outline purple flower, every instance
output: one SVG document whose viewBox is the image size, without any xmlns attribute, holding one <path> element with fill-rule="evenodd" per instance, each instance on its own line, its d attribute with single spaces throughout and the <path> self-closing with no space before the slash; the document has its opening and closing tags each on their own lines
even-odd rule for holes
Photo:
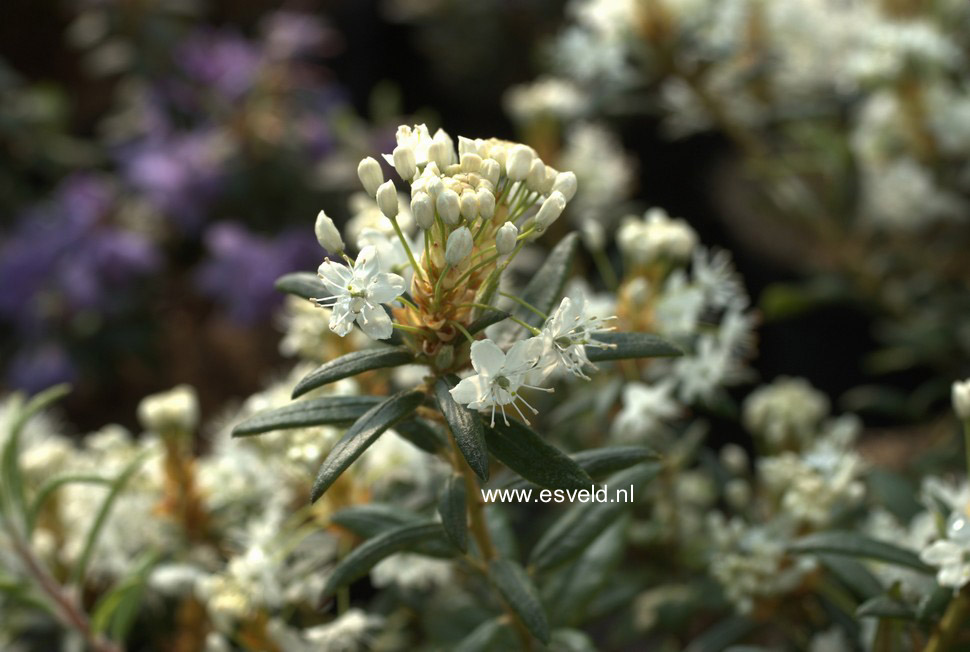
<svg viewBox="0 0 970 652">
<path fill-rule="evenodd" d="M 322 254 L 315 239 L 306 237 L 305 229 L 290 229 L 271 239 L 251 233 L 241 224 L 234 222 L 220 222 L 207 229 L 205 240 L 210 258 L 202 266 L 196 277 L 200 290 L 223 306 L 231 320 L 243 325 L 251 325 L 268 318 L 279 304 L 281 296 L 274 286 L 276 279 L 285 273 L 314 266 Z"/>
<path fill-rule="evenodd" d="M 6 381 L 14 388 L 23 390 L 29 393 L 35 393 L 58 383 L 75 381 L 76 370 L 65 350 L 55 343 L 48 342 L 40 345 L 21 350 L 15 354 L 6 371 Z"/>
<path fill-rule="evenodd" d="M 269 57 L 276 60 L 287 59 L 315 54 L 330 54 L 339 46 L 338 35 L 335 31 L 324 25 L 313 15 L 295 11 L 280 10 L 270 14 L 263 20 L 261 25 L 264 36 L 265 49 Z"/>
<path fill-rule="evenodd" d="M 204 86 L 214 88 L 229 101 L 236 101 L 248 92 L 255 82 L 259 69 L 261 55 L 258 50 L 248 41 L 238 34 L 227 30 L 202 29 L 186 38 L 176 50 L 174 59 L 187 76 Z"/>
</svg>

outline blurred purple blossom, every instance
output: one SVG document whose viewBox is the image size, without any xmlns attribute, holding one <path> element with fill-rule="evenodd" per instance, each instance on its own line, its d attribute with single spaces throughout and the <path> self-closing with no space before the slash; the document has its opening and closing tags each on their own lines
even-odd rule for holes
<svg viewBox="0 0 970 652">
<path fill-rule="evenodd" d="M 6 381 L 13 387 L 31 393 L 35 393 L 59 383 L 75 381 L 76 369 L 66 351 L 59 345 L 53 342 L 45 342 L 39 345 L 20 350 L 14 355 L 6 371 Z"/>
<path fill-rule="evenodd" d="M 205 86 L 213 88 L 223 95 L 228 101 L 236 101 L 250 90 L 255 82 L 258 73 L 261 57 L 259 50 L 250 42 L 237 33 L 226 30 L 202 29 L 190 35 L 177 47 L 174 56 L 177 63 L 187 76 Z"/>
<path fill-rule="evenodd" d="M 227 221 L 213 224 L 204 235 L 209 256 L 198 272 L 196 278 L 200 291 L 222 305 L 232 320 L 242 324 L 254 324 L 269 317 L 283 297 L 274 287 L 276 279 L 285 273 L 315 267 L 323 255 L 315 239 L 306 237 L 305 228 L 289 229 L 271 238 L 252 233 L 239 223 Z"/>
<path fill-rule="evenodd" d="M 323 24 L 313 15 L 295 11 L 281 10 L 268 15 L 262 22 L 263 39 L 267 55 L 274 60 L 288 59 L 316 54 L 324 55 L 333 53 L 339 42 L 338 33 Z"/>
</svg>

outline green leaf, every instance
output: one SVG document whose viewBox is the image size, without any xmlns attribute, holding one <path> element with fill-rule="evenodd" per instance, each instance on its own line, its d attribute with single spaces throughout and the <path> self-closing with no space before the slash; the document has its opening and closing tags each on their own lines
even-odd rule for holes
<svg viewBox="0 0 970 652">
<path fill-rule="evenodd" d="M 403 391 L 392 396 L 370 409 L 357 420 L 334 446 L 323 463 L 311 490 L 311 502 L 317 501 L 333 483 L 379 436 L 415 411 L 424 399 L 424 393 L 417 391 Z"/>
<path fill-rule="evenodd" d="M 748 634 L 755 627 L 753 622 L 741 616 L 732 616 L 707 629 L 703 634 L 696 638 L 685 648 L 685 652 L 721 652 Z"/>
<path fill-rule="evenodd" d="M 825 554 L 816 555 L 820 562 L 835 578 L 849 589 L 858 599 L 865 601 L 883 594 L 885 590 L 877 578 L 863 565 L 851 557 Z"/>
<path fill-rule="evenodd" d="M 571 265 L 578 249 L 579 241 L 578 234 L 574 232 L 564 237 L 553 249 L 543 264 L 530 281 L 520 295 L 522 300 L 546 314 L 550 313 L 561 298 L 563 289 L 570 272 Z M 543 322 L 543 318 L 522 306 L 517 306 L 511 310 L 513 315 L 534 326 L 539 326 Z"/>
<path fill-rule="evenodd" d="M 293 402 L 278 408 L 269 409 L 248 417 L 233 428 L 232 437 L 238 437 L 254 435 L 279 430 L 325 425 L 347 426 L 357 420 L 367 411 L 382 401 L 382 397 L 362 396 L 325 396 L 323 397 Z"/>
<path fill-rule="evenodd" d="M 574 626 L 584 622 L 587 608 L 598 593 L 610 580 L 622 558 L 625 545 L 624 533 L 628 522 L 628 518 L 621 518 L 601 532 L 573 563 L 565 567 L 544 581 L 542 594 L 555 623 Z"/>
<path fill-rule="evenodd" d="M 115 502 L 129 480 L 148 457 L 148 452 L 135 457 L 112 482 L 107 494 L 104 498 L 87 535 L 82 552 L 72 572 L 72 583 L 77 586 L 83 586 L 86 571 L 102 530 L 113 507 Z"/>
<path fill-rule="evenodd" d="M 293 295 L 307 299 L 322 298 L 330 294 L 320 279 L 316 274 L 309 272 L 296 272 L 283 275 L 275 281 L 275 287 L 278 291 Z"/>
<path fill-rule="evenodd" d="M 395 427 L 395 432 L 402 437 L 417 447 L 427 452 L 432 454 L 436 453 L 446 445 L 443 436 L 433 425 L 422 419 L 416 418 L 411 418 L 398 423 Z"/>
<path fill-rule="evenodd" d="M 454 652 L 493 652 L 497 650 L 515 650 L 518 644 L 513 631 L 503 617 L 496 617 L 480 624 L 466 637 L 459 642 L 454 648 Z"/>
<path fill-rule="evenodd" d="M 549 643 L 550 635 L 548 621 L 537 591 L 531 580 L 521 566 L 513 561 L 499 558 L 492 560 L 489 564 L 489 574 L 497 589 L 511 608 L 520 618 L 528 630 L 538 639 L 544 643 Z"/>
<path fill-rule="evenodd" d="M 539 540 L 534 548 L 530 557 L 530 564 L 539 570 L 545 570 L 556 566 L 577 556 L 623 513 L 632 506 L 633 502 L 617 501 L 619 502 L 576 502 L 569 507 L 565 514 L 550 527 Z M 633 486 L 634 497 L 643 485 L 653 479 L 662 469 L 661 464 L 645 464 L 622 472 L 610 477 L 605 484 L 605 491 L 612 492 Z M 607 500 L 615 500 L 612 496 L 607 495 Z"/>
<path fill-rule="evenodd" d="M 897 620 L 916 620 L 916 615 L 912 608 L 887 595 L 881 595 L 870 599 L 862 604 L 856 609 L 855 616 L 858 618 L 868 617 L 885 618 Z"/>
<path fill-rule="evenodd" d="M 597 648 L 588 635 L 584 632 L 574 629 L 559 629 L 552 632 L 550 648 L 558 652 L 597 652 Z"/>
<path fill-rule="evenodd" d="M 685 353 L 681 348 L 654 334 L 638 332 L 623 332 L 617 333 L 610 332 L 593 334 L 593 339 L 611 345 L 609 348 L 600 348 L 586 345 L 585 349 L 588 359 L 592 362 L 596 362 L 634 358 L 655 357 L 670 357 L 681 356 Z"/>
<path fill-rule="evenodd" d="M 483 315 L 474 320 L 466 329 L 470 335 L 474 335 L 492 325 L 500 322 L 508 318 L 510 313 L 496 308 L 488 311 Z"/>
<path fill-rule="evenodd" d="M 954 596 L 953 590 L 949 587 L 937 586 L 930 592 L 922 597 L 917 607 L 916 614 L 918 620 L 926 622 L 937 622 L 943 615 L 947 607 Z"/>
<path fill-rule="evenodd" d="M 568 456 L 594 479 L 619 471 L 648 460 L 656 460 L 660 458 L 659 454 L 650 448 L 639 446 L 614 446 L 588 450 L 572 454 Z M 505 488 L 525 488 L 534 485 L 524 480 L 519 479 L 505 484 Z"/>
<path fill-rule="evenodd" d="M 92 613 L 91 622 L 92 630 L 97 633 L 108 632 L 113 640 L 121 642 L 125 641 L 137 616 L 150 573 L 157 560 L 157 555 L 150 553 L 143 556 L 129 576 L 121 580 L 107 593 L 100 598 Z"/>
<path fill-rule="evenodd" d="M 348 530 L 359 537 L 367 539 L 405 524 L 418 522 L 421 517 L 417 514 L 400 507 L 379 503 L 370 503 L 343 508 L 331 516 L 331 523 L 336 524 Z"/>
<path fill-rule="evenodd" d="M 801 553 L 826 553 L 872 559 L 910 568 L 931 575 L 935 574 L 935 569 L 922 562 L 914 552 L 852 532 L 840 531 L 829 531 L 808 535 L 793 542 L 789 547 L 792 552 Z"/>
<path fill-rule="evenodd" d="M 328 579 L 323 591 L 323 595 L 330 595 L 338 589 L 364 575 L 380 561 L 395 553 L 413 549 L 419 544 L 439 537 L 443 539 L 445 535 L 440 523 L 432 522 L 421 522 L 402 525 L 371 538 L 353 550 L 339 562 Z"/>
<path fill-rule="evenodd" d="M 467 552 L 468 534 L 466 508 L 466 489 L 463 476 L 454 473 L 447 481 L 439 497 L 438 509 L 445 532 L 454 545 L 463 552 Z"/>
<path fill-rule="evenodd" d="M 292 393 L 292 397 L 296 398 L 314 389 L 344 378 L 350 377 L 369 370 L 392 367 L 403 365 L 414 361 L 414 356 L 406 348 L 382 345 L 347 354 L 324 364 L 298 382 Z"/>
<path fill-rule="evenodd" d="M 469 466 L 483 482 L 488 480 L 489 474 L 488 450 L 486 444 L 483 424 L 479 414 L 457 403 L 448 391 L 458 383 L 456 376 L 451 376 L 446 379 L 442 378 L 438 380 L 435 386 L 435 393 L 440 409 L 454 436 L 455 442 Z"/>
<path fill-rule="evenodd" d="M 510 469 L 526 479 L 542 487 L 557 489 L 588 489 L 594 483 L 588 474 L 574 461 L 561 451 L 546 442 L 529 427 L 511 418 L 508 425 L 498 422 L 494 428 L 486 428 L 485 435 L 489 452 Z"/>
<path fill-rule="evenodd" d="M 49 479 L 39 488 L 27 513 L 27 530 L 28 534 L 32 532 L 45 502 L 61 487 L 70 484 L 111 484 L 112 479 L 93 475 L 78 474 L 61 476 Z"/>
</svg>

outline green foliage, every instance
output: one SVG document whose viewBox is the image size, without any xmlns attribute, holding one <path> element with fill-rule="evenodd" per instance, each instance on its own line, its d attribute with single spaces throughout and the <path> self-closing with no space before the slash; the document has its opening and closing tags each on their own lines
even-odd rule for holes
<svg viewBox="0 0 970 652">
<path fill-rule="evenodd" d="M 321 280 L 315 273 L 307 272 L 296 272 L 283 275 L 275 281 L 275 287 L 278 291 L 297 296 L 306 299 L 311 299 L 324 297 L 328 295 L 326 288 Z"/>
<path fill-rule="evenodd" d="M 789 548 L 794 553 L 825 553 L 871 559 L 909 568 L 932 575 L 935 570 L 921 561 L 915 553 L 886 542 L 875 540 L 855 532 L 841 531 L 826 531 L 805 536 L 793 542 Z"/>
<path fill-rule="evenodd" d="M 489 574 L 499 592 L 511 608 L 521 619 L 526 628 L 537 638 L 544 643 L 549 643 L 550 635 L 548 620 L 539 598 L 537 590 L 529 577 L 519 564 L 509 559 L 494 559 L 489 564 Z"/>
<path fill-rule="evenodd" d="M 483 482 L 489 479 L 489 471 L 488 450 L 486 445 L 483 422 L 479 414 L 455 402 L 449 391 L 457 384 L 457 378 L 452 376 L 437 380 L 434 389 L 439 408 L 452 432 L 456 445 L 470 467 Z"/>
<path fill-rule="evenodd" d="M 561 451 L 543 440 L 534 430 L 511 418 L 508 425 L 497 421 L 495 428 L 486 427 L 485 434 L 489 452 L 510 469 L 526 479 L 542 487 L 554 489 L 589 489 L 593 482 L 589 475 L 574 461 Z"/>
<path fill-rule="evenodd" d="M 455 546 L 463 552 L 467 552 L 468 536 L 466 509 L 467 494 L 463 476 L 454 473 L 446 482 L 439 497 L 438 510 L 442 520 L 442 524 L 448 537 Z"/>
<path fill-rule="evenodd" d="M 296 398 L 310 391 L 341 379 L 348 378 L 369 370 L 399 366 L 413 362 L 414 358 L 413 354 L 405 348 L 381 345 L 347 354 L 324 364 L 299 381 L 293 391 L 292 397 Z"/>
<path fill-rule="evenodd" d="M 674 344 L 660 337 L 650 333 L 630 332 L 615 332 L 594 334 L 593 339 L 611 345 L 609 348 L 602 348 L 586 347 L 587 358 L 592 362 L 596 362 L 634 358 L 657 357 L 674 357 L 684 355 L 684 351 Z"/>
<path fill-rule="evenodd" d="M 280 407 L 260 412 L 242 421 L 233 428 L 232 437 L 238 437 L 261 434 L 278 430 L 326 425 L 345 426 L 352 424 L 365 413 L 383 400 L 381 397 L 363 396 L 326 396 L 324 397 L 296 401 Z"/>
<path fill-rule="evenodd" d="M 524 302 L 547 314 L 552 311 L 561 297 L 579 246 L 578 234 L 570 233 L 557 243 L 542 265 L 519 295 Z M 519 304 L 511 309 L 512 315 L 534 326 L 540 326 L 543 318 Z"/>
</svg>

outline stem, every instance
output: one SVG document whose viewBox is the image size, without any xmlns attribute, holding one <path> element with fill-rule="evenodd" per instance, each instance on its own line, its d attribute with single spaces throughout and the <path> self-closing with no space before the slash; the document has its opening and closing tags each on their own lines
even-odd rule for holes
<svg viewBox="0 0 970 652">
<path fill-rule="evenodd" d="M 392 322 L 392 327 L 411 333 L 421 335 L 429 335 L 433 334 L 431 331 L 418 327 L 402 324 L 396 322 Z"/>
<path fill-rule="evenodd" d="M 410 263 L 416 274 L 422 275 L 427 278 L 426 272 L 419 267 L 415 259 L 408 243 L 395 217 L 389 219 L 390 220 L 395 231 L 405 250 Z"/>
<path fill-rule="evenodd" d="M 516 296 L 503 292 L 498 293 L 502 296 L 510 299 L 539 316 L 544 320 L 548 320 L 548 316 L 544 313 L 524 300 Z"/>
<path fill-rule="evenodd" d="M 456 321 L 452 320 L 451 323 L 465 336 L 469 343 L 473 343 L 475 340 L 474 338 L 463 325 Z"/>
<path fill-rule="evenodd" d="M 956 649 L 955 645 L 956 639 L 970 615 L 970 589 L 965 587 L 951 602 L 924 649 L 924 652 L 945 652 Z"/>
<path fill-rule="evenodd" d="M 455 287 L 461 283 L 477 270 L 494 262 L 498 259 L 498 255 L 492 257 L 477 264 L 470 268 L 457 279 L 455 283 Z"/>
<path fill-rule="evenodd" d="M 616 290 L 618 286 L 618 280 L 615 272 L 610 262 L 602 249 L 597 249 L 592 252 L 592 257 L 595 264 L 600 275 L 608 289 L 612 291 Z"/>
<path fill-rule="evenodd" d="M 541 334 L 540 330 L 521 320 L 510 314 L 508 318 L 512 320 L 521 326 L 522 326 L 531 332 L 533 336 L 537 336 Z"/>
<path fill-rule="evenodd" d="M 434 296 L 433 305 L 436 310 L 440 302 L 440 291 L 443 280 L 450 270 L 452 266 L 446 262 L 444 267 L 441 271 L 434 288 Z"/>
</svg>

